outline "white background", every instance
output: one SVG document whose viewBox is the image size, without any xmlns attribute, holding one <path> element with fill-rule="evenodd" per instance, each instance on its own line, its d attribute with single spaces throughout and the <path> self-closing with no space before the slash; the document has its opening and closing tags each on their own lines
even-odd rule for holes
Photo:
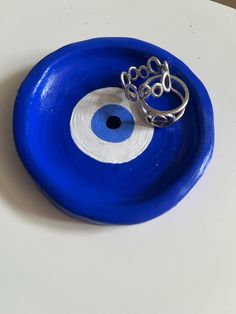
<svg viewBox="0 0 236 314">
<path fill-rule="evenodd" d="M 14 0 L 0 0 L 0 314 L 7 314 L 154 314 L 236 314 L 236 308 L 236 105 L 236 10 L 208 1 L 110 0 L 91 1 L 71 0 L 50 1 Z M 14 148 L 11 129 L 12 109 L 17 88 L 31 67 L 46 54 L 68 43 L 99 36 L 128 36 L 146 40 L 166 49 L 181 59 L 196 73 L 206 86 L 212 99 L 215 114 L 216 140 L 214 157 L 205 174 L 198 184 L 178 206 L 155 220 L 141 225 L 121 227 L 104 227 L 91 225 L 70 219 L 52 206 L 37 189 L 19 161 Z"/>
</svg>

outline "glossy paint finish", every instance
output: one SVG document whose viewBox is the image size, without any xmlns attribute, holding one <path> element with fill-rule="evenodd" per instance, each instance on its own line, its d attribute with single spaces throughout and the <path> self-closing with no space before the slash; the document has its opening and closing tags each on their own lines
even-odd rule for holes
<svg viewBox="0 0 236 314">
<path fill-rule="evenodd" d="M 157 217 L 177 204 L 189 191 L 201 176 L 211 158 L 214 144 L 214 130 L 212 106 L 207 91 L 201 82 L 185 64 L 166 51 L 156 46 L 139 40 L 127 38 L 98 38 L 73 44 L 66 46 L 47 56 L 34 67 L 22 84 L 18 93 L 15 104 L 13 125 L 15 142 L 20 157 L 26 168 L 42 191 L 61 209 L 74 217 L 82 217 L 88 220 L 102 223 L 123 224 L 131 224 L 143 222 Z M 130 66 L 143 64 L 152 55 L 157 56 L 161 61 L 165 60 L 169 63 L 171 72 L 186 82 L 190 92 L 190 100 L 183 118 L 172 126 L 164 129 L 155 129 L 152 140 L 144 152 L 133 160 L 120 164 L 105 163 L 95 160 L 82 152 L 73 142 L 70 132 L 70 120 L 73 109 L 80 99 L 94 90 L 107 87 L 120 87 L 119 73 Z M 166 109 L 176 105 L 176 99 L 171 96 L 163 96 L 158 103 L 158 108 Z"/>
</svg>

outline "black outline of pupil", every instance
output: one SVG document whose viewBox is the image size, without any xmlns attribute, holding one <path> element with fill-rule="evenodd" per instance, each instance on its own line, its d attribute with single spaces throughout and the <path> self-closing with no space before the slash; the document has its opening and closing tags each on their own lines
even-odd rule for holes
<svg viewBox="0 0 236 314">
<path fill-rule="evenodd" d="M 116 129 L 120 127 L 121 125 L 121 121 L 119 117 L 117 116 L 110 116 L 106 121 L 106 126 L 110 129 Z"/>
</svg>

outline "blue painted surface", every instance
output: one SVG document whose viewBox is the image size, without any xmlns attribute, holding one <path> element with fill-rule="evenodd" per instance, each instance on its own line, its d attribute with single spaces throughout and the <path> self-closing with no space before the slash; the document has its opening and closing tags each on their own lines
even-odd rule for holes
<svg viewBox="0 0 236 314">
<path fill-rule="evenodd" d="M 187 194 L 201 176 L 212 156 L 214 141 L 214 130 L 212 106 L 207 91 L 201 82 L 184 63 L 163 49 L 148 43 L 134 39 L 126 38 L 98 38 L 68 45 L 54 52 L 46 57 L 35 66 L 24 81 L 18 93 L 15 104 L 13 125 L 15 142 L 20 157 L 26 168 L 46 195 L 64 211 L 75 217 L 82 217 L 96 222 L 119 224 L 130 224 L 144 222 L 160 215 L 174 206 Z M 119 74 L 130 66 L 144 64 L 151 55 L 157 56 L 161 61 L 165 60 L 169 63 L 172 74 L 180 77 L 188 85 L 190 92 L 190 100 L 183 118 L 172 126 L 164 129 L 155 129 L 153 139 L 145 151 L 135 159 L 129 162 L 121 164 L 112 164 L 99 162 L 82 153 L 76 146 L 71 138 L 69 124 L 72 111 L 77 102 L 88 93 L 96 89 L 113 86 L 120 86 Z M 160 106 L 164 109 L 171 108 L 171 103 L 165 96 L 159 99 Z"/>
<path fill-rule="evenodd" d="M 91 123 L 91 128 L 95 135 L 105 141 L 117 143 L 127 140 L 131 135 L 134 129 L 134 121 L 132 115 L 128 110 L 121 106 L 112 104 L 111 105 L 107 105 L 97 110 L 97 112 L 93 115 Z M 111 117 L 115 117 L 119 118 L 120 122 L 120 126 L 112 129 L 107 126 L 107 120 Z"/>
</svg>

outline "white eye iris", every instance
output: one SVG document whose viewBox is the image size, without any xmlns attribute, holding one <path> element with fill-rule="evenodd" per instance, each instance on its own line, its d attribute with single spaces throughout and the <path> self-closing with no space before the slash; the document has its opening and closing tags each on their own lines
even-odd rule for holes
<svg viewBox="0 0 236 314">
<path fill-rule="evenodd" d="M 99 161 L 109 163 L 123 163 L 132 160 L 142 153 L 147 147 L 151 141 L 153 136 L 154 128 L 146 123 L 140 114 L 139 109 L 135 103 L 131 103 L 126 99 L 122 88 L 108 87 L 91 92 L 81 99 L 74 108 L 71 116 L 70 125 L 70 129 L 73 140 L 77 147 L 86 154 Z"/>
</svg>

